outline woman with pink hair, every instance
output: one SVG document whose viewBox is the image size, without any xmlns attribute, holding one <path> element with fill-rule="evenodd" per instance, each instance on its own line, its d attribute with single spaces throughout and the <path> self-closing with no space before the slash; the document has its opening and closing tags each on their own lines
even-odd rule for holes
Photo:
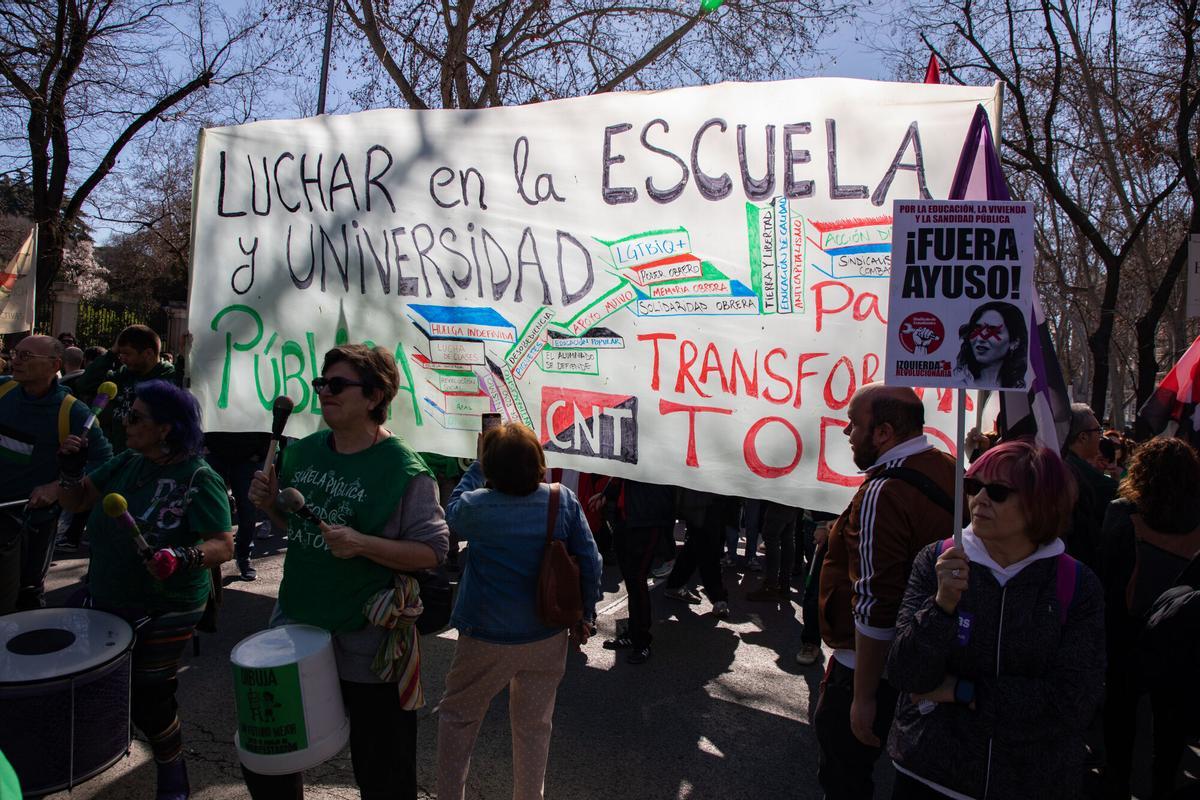
<svg viewBox="0 0 1200 800">
<path fill-rule="evenodd" d="M 1070 798 L 1079 795 L 1085 753 L 1083 735 L 1100 701 L 1105 667 L 1103 595 L 1099 581 L 1087 567 L 1066 555 L 1060 535 L 1067 527 L 1076 492 L 1075 481 L 1057 453 L 1028 441 L 1012 441 L 993 447 L 972 464 L 963 483 L 971 514 L 960 549 L 950 540 L 929 545 L 916 558 L 899 616 L 888 664 L 888 679 L 902 692 L 887 747 L 898 771 L 893 798 Z"/>
</svg>

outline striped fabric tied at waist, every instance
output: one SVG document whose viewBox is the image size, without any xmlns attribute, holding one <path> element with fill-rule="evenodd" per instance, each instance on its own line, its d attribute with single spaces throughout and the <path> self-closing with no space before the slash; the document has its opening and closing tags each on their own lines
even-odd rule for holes
<svg viewBox="0 0 1200 800">
<path fill-rule="evenodd" d="M 425 703 L 420 678 L 420 643 L 415 624 L 423 609 L 417 580 L 410 575 L 397 575 L 393 586 L 376 593 L 364 606 L 364 614 L 370 623 L 387 629 L 388 633 L 376 654 L 371 666 L 372 671 L 383 681 L 398 683 L 402 710 L 414 710 L 423 707 Z"/>
</svg>

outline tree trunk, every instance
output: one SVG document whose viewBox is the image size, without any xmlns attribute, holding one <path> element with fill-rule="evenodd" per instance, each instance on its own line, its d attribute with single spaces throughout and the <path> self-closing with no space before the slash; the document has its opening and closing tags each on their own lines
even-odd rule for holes
<svg viewBox="0 0 1200 800">
<path fill-rule="evenodd" d="M 50 286 L 58 278 L 62 263 L 65 240 L 64 229 L 61 223 L 56 218 L 38 223 L 37 252 L 35 294 L 35 308 L 39 308 L 48 295 Z"/>
<path fill-rule="evenodd" d="M 1093 370 L 1089 405 L 1098 419 L 1103 418 L 1106 406 L 1105 399 L 1108 391 L 1109 355 L 1111 347 L 1111 338 L 1114 322 L 1114 309 L 1106 304 L 1101 310 L 1100 321 L 1093 333 L 1088 336 L 1088 342 L 1092 357 Z"/>
<path fill-rule="evenodd" d="M 1124 388 L 1125 364 L 1115 348 L 1110 352 L 1110 392 L 1111 412 L 1109 416 L 1112 428 L 1119 430 L 1124 429 L 1125 413 L 1125 392 Z"/>
</svg>

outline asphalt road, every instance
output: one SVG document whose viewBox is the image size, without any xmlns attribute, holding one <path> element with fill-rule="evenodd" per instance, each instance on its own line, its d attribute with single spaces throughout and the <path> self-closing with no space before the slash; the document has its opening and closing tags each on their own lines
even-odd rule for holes
<svg viewBox="0 0 1200 800">
<path fill-rule="evenodd" d="M 548 798 L 677 798 L 733 800 L 740 798 L 820 798 L 815 779 L 816 745 L 809 718 L 822 672 L 821 664 L 803 670 L 793 660 L 800 630 L 799 609 L 743 601 L 744 592 L 757 586 L 757 574 L 726 569 L 732 615 L 718 621 L 707 602 L 696 607 L 663 598 L 661 588 L 651 591 L 656 620 L 653 658 L 643 666 L 630 666 L 600 645 L 625 613 L 624 594 L 615 565 L 606 569 L 598 637 L 569 658 L 567 673 L 559 689 L 546 785 Z M 236 578 L 232 563 L 226 566 L 226 586 L 217 634 L 201 634 L 199 656 L 187 653 L 180 676 L 179 698 L 193 797 L 204 800 L 246 797 L 232 740 L 236 722 L 228 653 L 239 640 L 266 627 L 282 570 L 281 541 L 259 540 L 258 581 L 248 583 Z M 511 796 L 511 757 L 506 695 L 501 694 L 490 709 L 474 753 L 467 797 L 494 800 Z M 428 706 L 420 712 L 418 762 L 421 797 L 433 797 L 436 721 L 431 714 L 442 694 L 456 636 L 452 631 L 422 639 L 422 672 Z M 137 739 L 130 754 L 106 772 L 56 798 L 116 800 L 153 797 L 154 769 L 146 742 Z M 358 798 L 347 750 L 331 761 L 306 773 L 307 798 Z M 50 604 L 61 604 L 86 572 L 86 551 L 60 554 L 50 574 Z"/>
</svg>

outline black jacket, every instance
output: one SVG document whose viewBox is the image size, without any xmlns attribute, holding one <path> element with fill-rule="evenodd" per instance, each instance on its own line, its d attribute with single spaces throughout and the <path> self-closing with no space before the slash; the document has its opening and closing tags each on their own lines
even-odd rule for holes
<svg viewBox="0 0 1200 800">
<path fill-rule="evenodd" d="M 926 546 L 916 558 L 898 618 L 897 634 L 889 656 L 887 678 L 901 692 L 887 750 L 897 765 L 936 784 L 974 798 L 1070 798 L 1078 795 L 1084 755 L 1083 734 L 1101 699 L 1105 662 L 1102 588 L 1090 569 L 1081 565 L 1064 626 L 1060 624 L 1056 558 L 1043 558 L 1028 565 L 1002 588 L 988 567 L 978 563 L 970 570 L 969 585 L 955 616 L 945 614 L 933 603 L 937 583 L 934 569 L 941 543 Z M 947 673 L 976 682 L 975 709 L 955 704 L 940 704 L 924 716 L 908 695 L 937 689 Z M 957 646 L 958 615 L 973 614 L 971 637 L 965 646 Z"/>
<path fill-rule="evenodd" d="M 621 513 L 615 514 L 617 523 L 630 527 L 674 526 L 676 516 L 676 487 L 669 485 L 652 484 L 628 479 L 612 479 L 604 491 L 607 501 L 615 512 L 618 505 Z"/>
<path fill-rule="evenodd" d="M 1078 492 L 1077 500 L 1073 509 L 1071 527 L 1064 539 L 1068 553 L 1086 564 L 1094 570 L 1098 569 L 1098 563 L 1102 524 L 1109 504 L 1115 497 L 1117 485 L 1113 479 L 1068 450 L 1063 458 L 1075 479 Z"/>
</svg>

